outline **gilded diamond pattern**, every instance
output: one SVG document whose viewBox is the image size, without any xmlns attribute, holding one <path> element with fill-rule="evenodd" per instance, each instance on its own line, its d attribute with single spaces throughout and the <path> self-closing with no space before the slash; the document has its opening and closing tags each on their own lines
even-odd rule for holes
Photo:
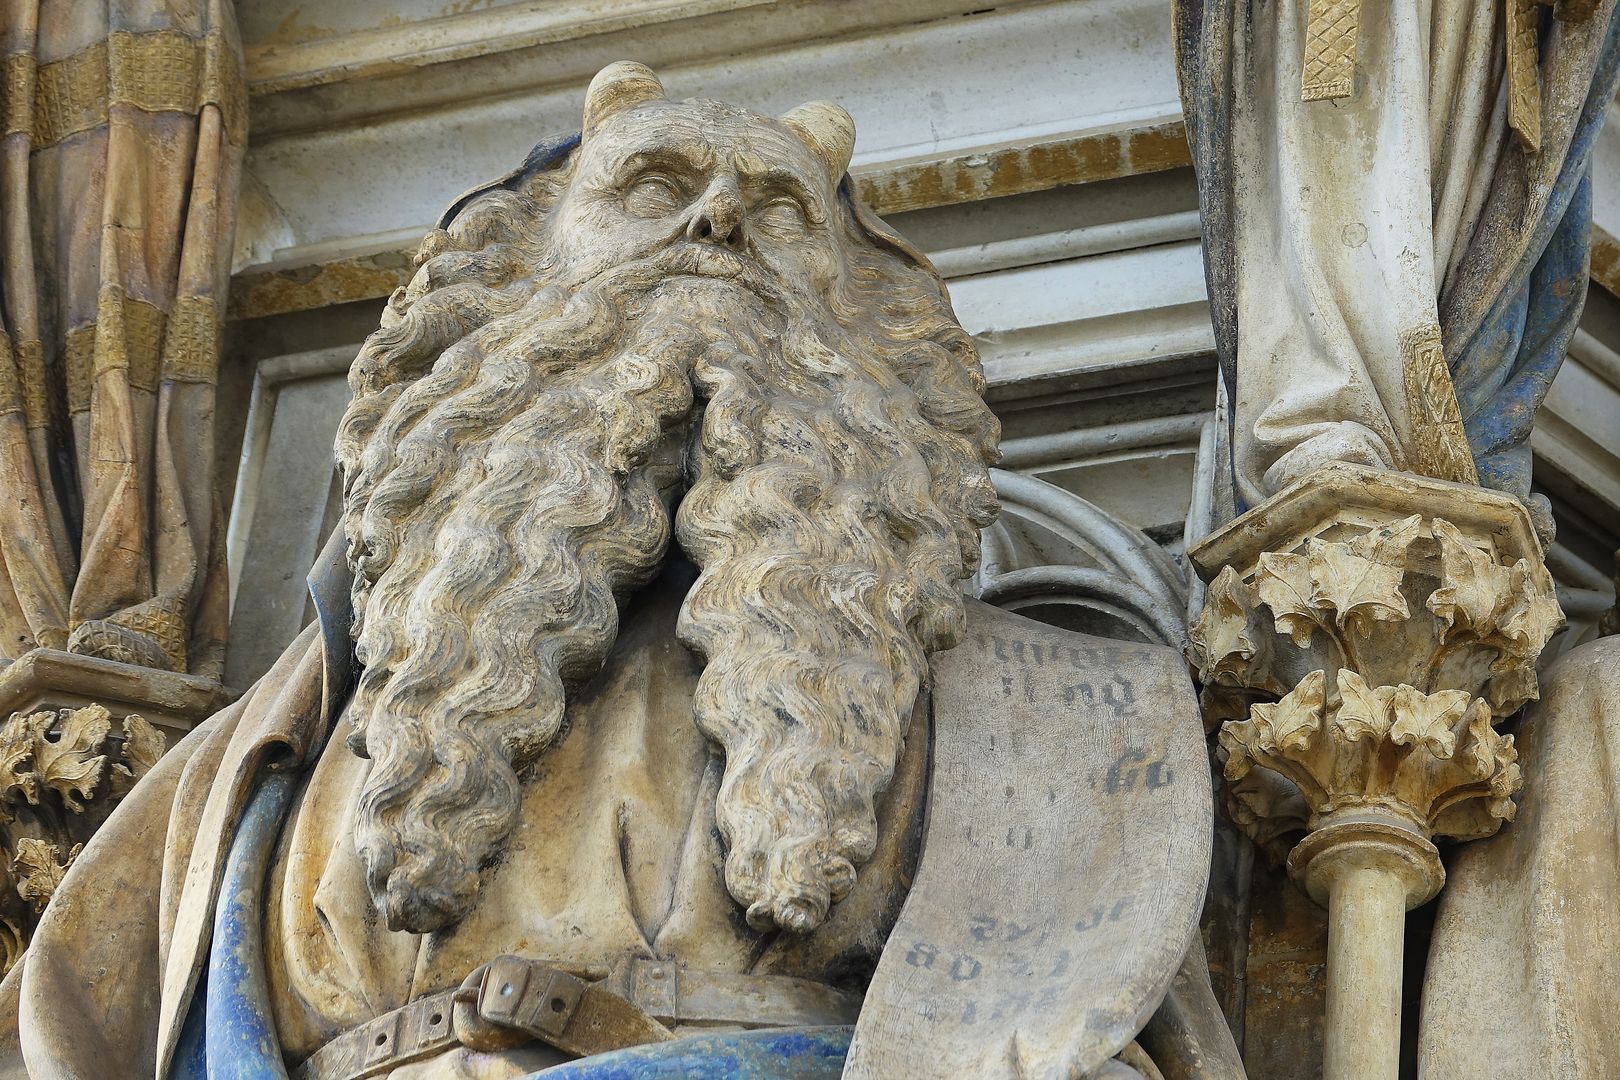
<svg viewBox="0 0 1620 1080">
<path fill-rule="evenodd" d="M 1306 34 L 1302 97 L 1306 101 L 1342 98 L 1350 95 L 1353 82 L 1362 0 L 1311 0 Z"/>
</svg>

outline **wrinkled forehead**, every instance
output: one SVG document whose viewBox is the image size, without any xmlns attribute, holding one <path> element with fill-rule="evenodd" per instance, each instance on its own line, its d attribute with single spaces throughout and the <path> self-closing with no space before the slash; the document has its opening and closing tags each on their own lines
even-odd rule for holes
<svg viewBox="0 0 1620 1080">
<path fill-rule="evenodd" d="M 743 184 L 763 184 L 791 180 L 830 201 L 834 187 L 817 157 L 788 127 L 769 117 L 712 101 L 654 102 L 644 104 L 610 120 L 583 142 L 580 153 L 581 170 L 609 177 L 621 176 L 645 165 L 658 164 L 708 176 L 732 174 Z"/>
</svg>

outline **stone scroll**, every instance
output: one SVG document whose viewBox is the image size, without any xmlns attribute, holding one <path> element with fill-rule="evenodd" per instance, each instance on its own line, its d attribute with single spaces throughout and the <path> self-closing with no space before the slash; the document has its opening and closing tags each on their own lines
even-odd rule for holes
<svg viewBox="0 0 1620 1080">
<path fill-rule="evenodd" d="M 1172 651 L 1057 631 L 987 607 L 962 645 L 934 659 L 935 742 L 928 836 L 916 882 L 874 977 L 846 1067 L 845 1077 L 1088 1077 L 1126 1046 L 1159 1004 L 1196 929 L 1210 850 L 1211 796 L 1200 725 L 1188 678 Z"/>
</svg>

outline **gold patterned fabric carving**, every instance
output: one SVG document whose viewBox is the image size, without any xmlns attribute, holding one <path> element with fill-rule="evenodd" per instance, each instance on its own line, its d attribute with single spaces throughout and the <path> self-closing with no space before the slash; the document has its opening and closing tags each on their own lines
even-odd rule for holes
<svg viewBox="0 0 1620 1080">
<path fill-rule="evenodd" d="M 1344 98 L 1352 93 L 1362 0 L 1310 0 L 1302 79 L 1302 101 Z M 1504 0 L 1508 124 L 1528 153 L 1540 152 L 1542 113 L 1538 22 L 1541 7 L 1554 7 L 1554 0 Z M 1597 6 L 1594 0 L 1559 0 L 1556 15 L 1567 23 L 1588 19 Z"/>
<path fill-rule="evenodd" d="M 110 105 L 123 105 L 149 112 L 178 112 L 195 115 L 206 104 L 215 104 L 221 109 L 228 139 L 237 146 L 245 140 L 246 99 L 242 73 L 233 50 L 227 48 L 217 31 L 199 40 L 171 30 L 138 34 L 119 32 L 70 56 L 39 67 L 33 105 L 35 146 L 49 146 L 72 134 L 106 124 Z M 8 123 L 12 106 L 8 95 Z"/>
<path fill-rule="evenodd" d="M 168 111 L 195 112 L 198 104 L 199 43 L 194 39 L 173 31 L 160 31 L 142 35 L 116 31 L 108 37 L 109 102 L 115 105 L 124 104 L 152 112 Z"/>
<path fill-rule="evenodd" d="M 1405 394 L 1412 434 L 1411 470 L 1437 479 L 1477 485 L 1478 475 L 1468 444 L 1454 389 L 1444 356 L 1440 331 L 1437 326 L 1429 325 L 1408 330 L 1401 335 L 1401 351 Z"/>
<path fill-rule="evenodd" d="M 0 90 L 4 94 L 3 113 L 6 134 L 25 133 L 31 135 L 35 96 L 36 64 L 33 55 L 26 53 L 14 53 L 6 56 L 4 63 L 4 83 Z"/>
<path fill-rule="evenodd" d="M 213 103 L 220 109 L 227 140 L 234 145 L 244 146 L 247 139 L 248 98 L 245 75 L 238 54 L 227 46 L 222 36 L 216 31 L 203 40 L 203 69 L 198 98 L 200 106 Z"/>
<path fill-rule="evenodd" d="M 1352 92 L 1362 0 L 1311 0 L 1306 35 L 1302 84 L 1302 101 L 1334 99 L 1348 97 Z"/>
<path fill-rule="evenodd" d="M 35 429 L 47 427 L 48 420 L 46 386 L 42 343 L 37 340 L 15 342 L 16 367 L 19 378 L 22 409 L 26 425 Z"/>
<path fill-rule="evenodd" d="M 0 416 L 23 411 L 20 380 L 17 370 L 14 353 L 9 335 L 0 329 Z"/>
<path fill-rule="evenodd" d="M 66 380 L 67 405 L 70 414 L 87 412 L 90 408 L 96 332 L 96 324 L 92 323 L 70 330 L 66 336 L 63 357 Z"/>
<path fill-rule="evenodd" d="M 177 300 L 169 319 L 163 347 L 161 372 L 164 379 L 179 382 L 213 383 L 217 377 L 221 330 L 216 303 L 209 297 L 183 297 Z"/>
<path fill-rule="evenodd" d="M 69 648 L 74 651 L 139 666 L 183 672 L 187 670 L 187 622 L 184 604 L 179 598 L 160 596 L 134 607 L 116 613 L 106 619 L 88 620 L 75 627 L 69 641 Z"/>
<path fill-rule="evenodd" d="M 8 335 L 0 330 L 0 414 L 21 413 L 28 428 L 44 428 L 49 426 L 50 412 L 42 343 L 36 340 L 13 343 Z"/>
<path fill-rule="evenodd" d="M 93 377 L 98 378 L 106 372 L 124 369 L 131 388 L 155 392 L 159 381 L 161 348 L 166 321 L 164 313 L 154 305 L 129 297 L 116 287 L 107 287 L 101 292 L 94 341 Z"/>
<path fill-rule="evenodd" d="M 1508 86 L 1508 123 L 1527 152 L 1539 152 L 1541 141 L 1541 87 L 1539 71 L 1538 22 L 1540 5 L 1537 0 L 1506 0 L 1506 71 Z"/>
<path fill-rule="evenodd" d="M 91 129 L 106 122 L 108 91 L 107 66 L 107 45 L 103 40 L 62 60 L 40 66 L 37 77 L 33 142 L 35 146 L 49 146 L 74 133 Z"/>
</svg>

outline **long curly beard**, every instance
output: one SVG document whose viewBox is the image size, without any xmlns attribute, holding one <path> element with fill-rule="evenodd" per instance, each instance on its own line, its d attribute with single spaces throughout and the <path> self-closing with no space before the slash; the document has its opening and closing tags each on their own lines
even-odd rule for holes
<svg viewBox="0 0 1620 1080">
<path fill-rule="evenodd" d="M 726 884 L 755 927 L 808 931 L 820 923 L 876 846 L 875 800 L 890 780 L 930 651 L 954 645 L 965 616 L 956 584 L 976 563 L 978 532 L 996 511 L 986 469 L 997 442 L 972 347 L 925 278 L 896 280 L 870 251 L 835 298 L 760 297 L 715 281 L 670 276 L 674 255 L 621 268 L 566 296 L 516 275 L 525 207 L 506 205 L 463 226 L 479 250 L 449 250 L 430 261 L 355 366 L 355 397 L 340 434 L 362 676 L 351 709 L 354 748 L 372 762 L 360 799 L 355 838 L 373 899 L 390 928 L 426 933 L 457 922 L 475 902 L 481 873 L 514 827 L 521 803 L 519 774 L 562 730 L 569 690 L 594 676 L 614 643 L 620 602 L 658 571 L 671 531 L 652 463 L 655 449 L 703 407 L 677 534 L 702 571 L 682 610 L 680 637 L 707 661 L 694 704 L 697 725 L 727 753 L 716 818 L 727 845 Z"/>
</svg>

